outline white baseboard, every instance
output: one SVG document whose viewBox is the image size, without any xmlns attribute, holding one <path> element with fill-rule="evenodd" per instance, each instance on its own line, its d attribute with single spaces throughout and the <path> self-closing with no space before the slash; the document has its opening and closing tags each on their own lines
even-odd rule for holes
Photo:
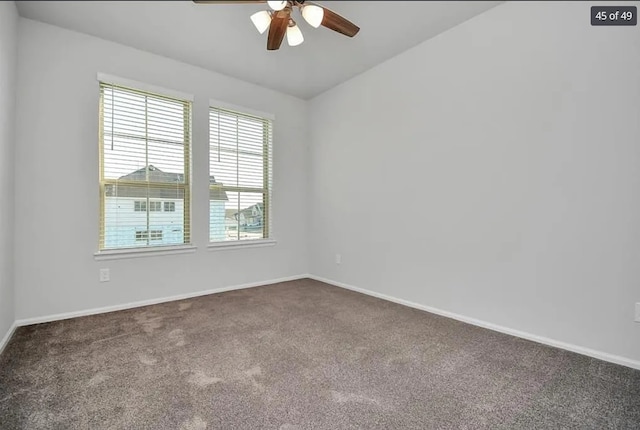
<svg viewBox="0 0 640 430">
<path fill-rule="evenodd" d="M 255 282 L 232 286 L 213 289 L 165 297 L 133 302 L 110 306 L 44 316 L 15 320 L 14 327 L 23 326 L 60 320 L 105 313 L 129 309 L 191 298 L 234 290 L 244 289 L 301 279 L 310 277 L 306 274 L 299 275 L 264 281 Z"/>
<path fill-rule="evenodd" d="M 1 355 L 4 349 L 13 335 L 13 334 L 18 326 L 16 322 L 14 320 L 14 322 L 0 342 L 0 355 Z"/>
<path fill-rule="evenodd" d="M 0 355 L 17 327 L 66 319 L 110 312 L 181 300 L 228 291 L 250 288 L 301 279 L 308 278 L 403 305 L 446 317 L 484 328 L 577 353 L 605 361 L 640 370 L 640 361 L 619 356 L 517 330 L 473 318 L 380 293 L 314 275 L 303 274 L 299 275 L 208 290 L 117 305 L 78 311 L 24 319 L 16 320 L 0 342 Z"/>
<path fill-rule="evenodd" d="M 424 305 L 372 291 L 347 284 L 313 275 L 308 275 L 309 278 L 332 285 L 403 305 L 464 322 L 470 324 L 495 331 L 573 352 L 609 362 L 640 370 L 640 361 L 603 352 L 584 347 L 513 329 L 473 318 L 429 306 Z"/>
</svg>

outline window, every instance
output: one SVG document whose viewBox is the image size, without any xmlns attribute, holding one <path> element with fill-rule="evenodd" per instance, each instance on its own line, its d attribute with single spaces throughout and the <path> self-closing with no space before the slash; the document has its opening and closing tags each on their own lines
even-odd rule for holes
<svg viewBox="0 0 640 430">
<path fill-rule="evenodd" d="M 269 238 L 270 214 L 272 131 L 272 120 L 220 108 L 211 107 L 209 116 L 210 126 L 210 242 L 246 240 Z"/>
<path fill-rule="evenodd" d="M 136 241 L 145 241 L 145 243 L 148 239 L 148 230 L 137 230 L 136 233 Z"/>
<path fill-rule="evenodd" d="M 160 241 L 163 239 L 163 230 L 137 230 L 135 234 L 135 239 L 137 242 Z"/>
<path fill-rule="evenodd" d="M 147 208 L 146 201 L 135 201 L 134 204 L 134 211 L 137 212 L 146 212 Z"/>
<path fill-rule="evenodd" d="M 164 211 L 167 212 L 175 212 L 175 202 L 164 202 Z"/>
<path fill-rule="evenodd" d="M 100 176 L 100 192 L 101 202 L 99 246 L 100 250 L 183 244 L 190 244 L 190 182 L 191 102 L 107 83 L 100 83 Z M 164 199 L 172 200 L 171 213 L 166 215 L 162 213 Z"/>
</svg>

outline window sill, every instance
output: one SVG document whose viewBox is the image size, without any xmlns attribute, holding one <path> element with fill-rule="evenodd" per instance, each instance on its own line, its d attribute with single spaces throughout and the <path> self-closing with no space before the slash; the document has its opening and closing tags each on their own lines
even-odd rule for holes
<svg viewBox="0 0 640 430">
<path fill-rule="evenodd" d="M 208 248 L 209 251 L 217 251 L 237 249 L 255 248 L 262 247 L 266 247 L 275 246 L 277 243 L 277 241 L 273 239 L 257 239 L 253 240 L 247 240 L 224 242 L 213 242 L 209 243 Z"/>
<path fill-rule="evenodd" d="M 106 250 L 94 253 L 94 259 L 99 261 L 104 260 L 126 259 L 131 258 L 150 257 L 154 256 L 180 254 L 193 253 L 197 250 L 197 247 L 192 245 L 181 245 L 179 246 L 167 246 L 148 248 L 117 249 L 111 250 Z"/>
</svg>

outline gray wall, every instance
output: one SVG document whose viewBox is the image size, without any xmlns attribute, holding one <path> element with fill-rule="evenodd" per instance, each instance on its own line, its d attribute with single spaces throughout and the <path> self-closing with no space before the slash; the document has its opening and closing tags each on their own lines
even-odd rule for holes
<svg viewBox="0 0 640 430">
<path fill-rule="evenodd" d="M 306 103 L 301 100 L 202 69 L 96 38 L 20 18 L 19 95 L 18 104 L 16 170 L 16 236 L 30 239 L 16 242 L 16 320 L 116 305 L 298 275 L 307 273 L 307 212 L 305 183 L 307 176 Z M 194 244 L 199 247 L 196 253 L 95 262 L 99 205 L 98 182 L 98 72 L 109 74 L 195 95 L 194 110 L 192 228 Z M 275 114 L 274 139 L 274 183 L 273 232 L 278 242 L 274 247 L 208 252 L 208 104 L 210 98 L 256 110 Z M 103 267 L 111 268 L 111 282 L 99 284 L 99 270 Z"/>
<path fill-rule="evenodd" d="M 17 55 L 18 17 L 14 1 L 2 1 L 0 5 L 0 341 L 4 338 L 14 321 L 14 267 L 13 250 L 14 236 L 13 232 L 14 222 L 14 162 L 15 140 L 15 103 Z"/>
<path fill-rule="evenodd" d="M 578 2 L 505 3 L 438 36 L 311 100 L 310 193 L 313 197 L 310 245 L 311 274 L 501 326 L 640 361 L 640 324 L 634 322 L 634 303 L 640 300 L 640 27 L 590 27 L 589 4 Z M 334 264 L 335 253 L 342 253 L 342 265 Z"/>
</svg>

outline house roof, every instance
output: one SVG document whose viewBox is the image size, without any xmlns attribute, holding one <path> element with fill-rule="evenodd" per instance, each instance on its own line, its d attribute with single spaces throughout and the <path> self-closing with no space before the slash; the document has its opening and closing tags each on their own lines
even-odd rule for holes
<svg viewBox="0 0 640 430">
<path fill-rule="evenodd" d="M 107 184 L 105 191 L 107 196 L 114 197 L 155 198 L 180 199 L 184 197 L 184 191 L 175 185 L 184 183 L 184 174 L 169 172 L 165 172 L 152 165 L 149 165 L 120 177 L 118 181 L 135 182 L 141 182 L 140 186 L 132 185 Z M 210 200 L 228 200 L 226 192 L 218 189 L 210 189 Z M 222 185 L 216 181 L 214 176 L 210 176 L 210 185 Z M 146 183 L 153 183 L 154 187 L 147 187 Z M 161 184 L 159 187 L 155 184 Z"/>
<path fill-rule="evenodd" d="M 141 168 L 126 175 L 120 177 L 119 180 L 134 181 L 147 181 L 147 173 L 149 182 L 162 183 L 182 183 L 184 179 L 184 175 L 180 173 L 165 172 L 152 165 L 148 165 L 148 166 Z"/>
<path fill-rule="evenodd" d="M 251 216 L 253 215 L 253 208 L 256 207 L 258 208 L 260 213 L 262 213 L 262 209 L 263 203 L 261 202 L 259 202 L 255 204 L 241 210 L 237 213 L 242 213 Z"/>
<path fill-rule="evenodd" d="M 259 202 L 246 208 L 240 210 L 239 212 L 237 208 L 227 208 L 225 211 L 225 217 L 231 219 L 235 219 L 236 216 L 242 213 L 247 215 L 245 216 L 253 216 L 252 209 L 255 207 L 259 207 L 262 214 L 263 210 L 262 212 L 263 202 Z"/>
</svg>

